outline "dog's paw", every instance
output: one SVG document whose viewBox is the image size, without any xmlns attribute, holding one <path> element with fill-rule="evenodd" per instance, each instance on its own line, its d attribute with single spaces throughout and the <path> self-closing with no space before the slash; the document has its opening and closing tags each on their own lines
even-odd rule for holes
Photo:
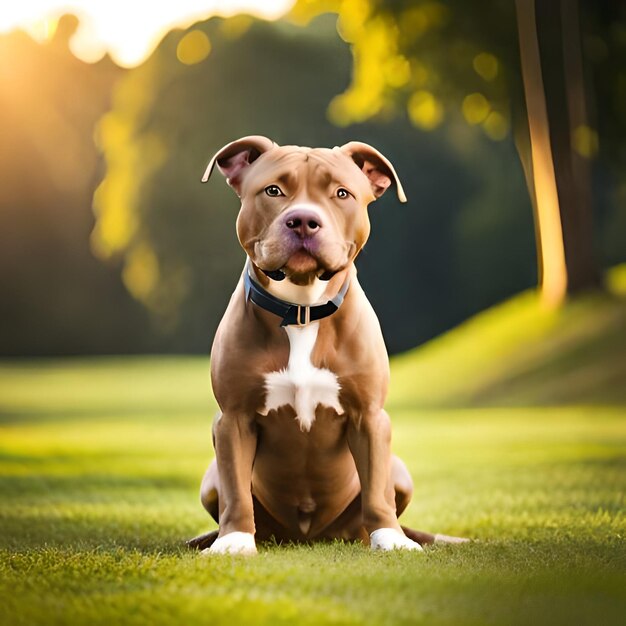
<svg viewBox="0 0 626 626">
<path fill-rule="evenodd" d="M 380 550 L 387 551 L 399 549 L 423 551 L 422 545 L 410 539 L 400 531 L 392 528 L 380 528 L 371 533 L 370 538 L 370 546 L 372 550 Z"/>
<path fill-rule="evenodd" d="M 243 555 L 253 555 L 257 553 L 254 535 L 250 533 L 240 532 L 232 532 L 217 539 L 210 547 L 203 550 L 201 554 L 220 554 Z"/>
</svg>

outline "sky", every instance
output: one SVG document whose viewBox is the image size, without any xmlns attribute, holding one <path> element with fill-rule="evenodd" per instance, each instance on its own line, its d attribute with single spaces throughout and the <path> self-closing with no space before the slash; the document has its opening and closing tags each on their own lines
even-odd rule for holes
<svg viewBox="0 0 626 626">
<path fill-rule="evenodd" d="M 225 16 L 245 12 L 269 19 L 275 19 L 284 13 L 294 4 L 294 0 L 153 0 L 18 0 L 1 0 L 0 5 L 0 35 L 19 27 L 41 42 L 53 36 L 59 16 L 70 12 L 80 18 L 81 25 L 70 42 L 70 47 L 76 56 L 87 62 L 95 62 L 108 52 L 117 64 L 127 67 L 138 65 L 151 53 L 165 34 L 174 27 L 186 28 L 195 22 L 213 15 Z"/>
</svg>

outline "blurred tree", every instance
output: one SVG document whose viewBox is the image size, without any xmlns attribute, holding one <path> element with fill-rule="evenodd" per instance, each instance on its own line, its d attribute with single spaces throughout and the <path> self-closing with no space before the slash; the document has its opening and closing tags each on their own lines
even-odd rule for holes
<svg viewBox="0 0 626 626">
<path fill-rule="evenodd" d="M 72 57 L 66 43 L 76 24 L 72 17 L 61 21 L 53 42 L 40 46 L 21 33 L 0 37 L 0 353 L 4 355 L 173 351 L 205 352 L 244 260 L 234 235 L 237 200 L 220 180 L 203 187 L 198 180 L 211 153 L 237 136 L 261 132 L 281 142 L 332 146 L 356 138 L 376 145 L 394 161 L 409 195 L 409 206 L 398 206 L 390 193 L 371 207 L 372 236 L 359 261 L 362 281 L 379 315 L 392 353 L 422 342 L 535 282 L 531 206 L 509 137 L 514 134 L 521 154 L 530 154 L 513 2 L 476 0 L 473 17 L 451 2 L 390 3 L 377 17 L 369 1 L 345 0 L 346 20 L 339 19 L 339 33 L 354 42 L 355 66 L 347 42 L 339 40 L 334 13 L 301 28 L 289 23 L 260 23 L 244 16 L 211 21 L 169 34 L 145 65 L 124 73 L 107 59 L 91 66 Z M 626 259 L 626 26 L 624 3 L 582 3 L 584 62 L 591 66 L 599 120 L 571 136 L 573 150 L 595 159 L 594 215 L 604 264 Z M 96 197 L 97 223 L 91 245 L 108 263 L 98 263 L 87 244 L 94 220 L 88 205 L 103 168 L 92 141 L 94 123 L 109 106 L 111 89 L 119 81 L 111 112 L 104 117 L 95 135 L 107 161 L 107 173 Z M 155 314 L 166 334 L 155 333 L 146 310 L 125 291 L 120 279 L 120 263 L 126 287 Z M 394 27 L 394 10 L 404 7 L 402 28 Z M 329 126 L 326 113 L 339 127 Z M 328 2 L 336 13 L 339 2 Z"/>
<path fill-rule="evenodd" d="M 0 37 L 0 294 L 0 355 L 37 355 L 120 352 L 148 348 L 147 313 L 124 291 L 118 268 L 102 266 L 90 252 L 88 239 L 94 220 L 89 204 L 102 162 L 93 143 L 93 125 L 108 107 L 111 87 L 122 71 L 107 59 L 93 66 L 77 61 L 68 48 L 68 39 L 78 24 L 75 17 L 61 18 L 53 39 L 41 46 L 19 31 Z"/>
<path fill-rule="evenodd" d="M 478 126 L 493 140 L 501 140 L 508 134 L 511 121 L 534 207 L 541 290 L 546 300 L 557 305 L 567 293 L 599 285 L 599 277 L 594 257 L 591 223 L 591 186 L 588 161 L 597 152 L 597 134 L 588 121 L 584 73 L 577 0 L 517 0 L 516 6 L 505 0 L 480 0 L 470 3 L 459 0 L 435 1 L 383 0 L 298 0 L 291 17 L 301 23 L 322 12 L 337 12 L 339 32 L 353 47 L 354 67 L 351 86 L 329 104 L 329 117 L 341 125 L 375 117 L 384 118 L 405 104 L 414 126 L 427 131 L 439 127 L 447 113 L 461 112 L 468 124 Z M 585 6 L 605 28 L 623 29 L 623 5 L 608 18 L 606 9 L 588 1 Z M 523 81 L 520 76 L 520 51 Z"/>
<path fill-rule="evenodd" d="M 520 53 L 531 147 L 529 183 L 535 209 L 542 292 L 546 302 L 558 305 L 568 293 L 599 286 L 600 282 L 593 251 L 591 183 L 589 161 L 595 150 L 591 143 L 598 133 L 589 127 L 577 0 L 516 0 Z"/>
<path fill-rule="evenodd" d="M 243 254 L 235 238 L 236 197 L 219 179 L 202 186 L 199 179 L 210 156 L 225 143 L 245 134 L 264 134 L 283 144 L 334 146 L 356 138 L 374 144 L 394 161 L 407 190 L 409 206 L 399 206 L 390 193 L 371 207 L 372 237 L 359 260 L 363 282 L 381 318 L 391 352 L 411 347 L 449 328 L 476 311 L 530 285 L 535 278 L 532 259 L 532 222 L 522 176 L 512 167 L 515 157 L 506 141 L 496 146 L 460 125 L 421 136 L 410 135 L 411 126 L 404 118 L 337 128 L 329 125 L 325 114 L 331 97 L 344 89 L 350 80 L 351 59 L 348 46 L 338 37 L 333 16 L 318 19 L 304 29 L 285 22 L 267 23 L 241 16 L 227 20 L 213 19 L 168 35 L 148 61 L 125 76 L 115 91 L 112 110 L 101 121 L 97 135 L 107 162 L 107 173 L 93 200 L 98 218 L 91 242 L 100 257 L 124 259 L 123 278 L 129 290 L 155 313 L 178 351 L 205 351 L 243 265 Z M 412 316 L 398 319 L 398 310 L 412 309 Z M 500 264 L 504 271 L 484 272 Z"/>
</svg>

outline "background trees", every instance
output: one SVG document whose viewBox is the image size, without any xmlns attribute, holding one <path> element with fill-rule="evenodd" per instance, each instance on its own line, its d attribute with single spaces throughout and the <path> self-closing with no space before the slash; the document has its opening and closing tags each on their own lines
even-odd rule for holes
<svg viewBox="0 0 626 626">
<path fill-rule="evenodd" d="M 61 30 L 54 45 L 40 46 L 19 34 L 1 38 L 2 120 L 0 210 L 0 288 L 10 296 L 3 303 L 0 343 L 4 354 L 48 354 L 72 352 L 169 351 L 205 352 L 244 261 L 233 231 L 238 201 L 218 179 L 202 186 L 198 180 L 209 157 L 226 142 L 249 133 L 263 133 L 282 143 L 334 146 L 355 138 L 375 144 L 394 161 L 407 190 L 409 205 L 399 206 L 390 195 L 372 206 L 373 235 L 359 261 L 362 280 L 381 318 L 389 347 L 393 353 L 419 344 L 475 313 L 538 282 L 533 234 L 534 183 L 516 17 L 514 4 L 505 1 L 381 2 L 373 0 L 300 1 L 287 20 L 271 23 L 246 18 L 214 19 L 169 33 L 145 64 L 125 72 L 106 60 L 91 67 L 72 58 Z M 626 121 L 626 21 L 621 4 L 581 3 L 582 44 L 578 49 L 587 92 L 583 104 L 565 116 L 563 82 L 556 79 L 564 64 L 562 19 L 556 19 L 570 3 L 543 3 L 531 24 L 539 44 L 555 180 L 565 171 L 557 190 L 559 210 L 581 200 L 594 207 L 593 242 L 584 218 L 581 235 L 602 268 L 626 259 L 626 190 L 624 136 Z M 593 284 L 599 275 L 578 246 L 568 263 L 583 261 Z"/>
<path fill-rule="evenodd" d="M 382 115 L 405 105 L 413 124 L 427 131 L 439 126 L 447 113 L 460 111 L 468 124 L 478 126 L 495 141 L 503 140 L 512 128 L 534 210 L 539 279 L 545 301 L 557 306 L 567 294 L 599 286 L 600 281 L 593 238 L 590 160 L 596 156 L 598 145 L 597 123 L 590 120 L 588 75 L 591 60 L 607 62 L 608 47 L 617 48 L 617 56 L 624 56 L 624 6 L 617 3 L 610 8 L 601 3 L 584 2 L 582 32 L 578 0 L 517 0 L 514 8 L 510 2 L 478 1 L 469 6 L 461 1 L 381 2 L 377 0 L 300 0 L 294 11 L 295 18 L 305 20 L 317 12 L 330 10 L 339 14 L 339 31 L 353 46 L 355 68 L 351 87 L 332 102 L 329 114 L 340 124 Z M 613 81 L 621 83 L 619 68 L 615 65 Z M 584 44 L 593 52 L 585 55 Z"/>
<path fill-rule="evenodd" d="M 76 24 L 76 18 L 68 15 L 60 24 L 54 39 L 45 45 L 39 45 L 19 31 L 0 38 L 0 351 L 2 355 L 100 353 L 145 350 L 159 342 L 147 332 L 147 312 L 129 296 L 120 281 L 117 268 L 99 263 L 90 249 L 89 236 L 94 223 L 90 207 L 93 190 L 102 173 L 102 160 L 93 142 L 94 125 L 110 105 L 111 88 L 122 71 L 107 59 L 93 66 L 78 61 L 69 51 L 66 43 Z"/>
</svg>

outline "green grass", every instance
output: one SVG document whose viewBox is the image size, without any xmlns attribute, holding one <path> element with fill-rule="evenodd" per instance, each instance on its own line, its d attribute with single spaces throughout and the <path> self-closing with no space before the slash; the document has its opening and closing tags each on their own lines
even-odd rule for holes
<svg viewBox="0 0 626 626">
<path fill-rule="evenodd" d="M 484 312 L 424 346 L 397 357 L 392 363 L 392 394 L 395 402 L 408 406 L 512 406 L 577 404 L 598 405 L 626 404 L 626 264 L 613 270 L 607 277 L 615 294 L 593 294 L 577 298 L 558 310 L 549 310 L 542 306 L 537 293 L 533 291 L 526 292 Z"/>
<path fill-rule="evenodd" d="M 207 386 L 208 362 L 203 359 L 130 359 L 6 364 L 0 369 L 1 426 L 0 431 L 0 624 L 336 623 L 341 624 L 619 624 L 624 610 L 625 567 L 623 498 L 625 425 L 622 407 L 518 408 L 414 411 L 397 405 L 393 411 L 396 452 L 406 460 L 416 481 L 416 496 L 404 519 L 408 524 L 424 529 L 467 535 L 479 540 L 470 545 L 431 548 L 424 554 L 372 554 L 362 546 L 264 547 L 258 558 L 248 560 L 226 557 L 203 559 L 181 547 L 183 540 L 213 526 L 197 501 L 198 482 L 211 455 L 209 424 L 214 409 Z"/>
<path fill-rule="evenodd" d="M 424 553 L 372 554 L 362 545 L 263 546 L 257 558 L 201 557 L 184 549 L 183 540 L 215 527 L 198 502 L 199 481 L 212 454 L 209 425 L 215 409 L 209 390 L 207 358 L 70 359 L 54 361 L 0 362 L 0 624 L 387 624 L 464 625 L 621 624 L 626 613 L 626 566 L 624 496 L 626 481 L 626 416 L 618 348 L 624 345 L 623 302 L 587 297 L 558 314 L 542 312 L 529 294 L 483 315 L 418 352 L 403 356 L 394 365 L 394 385 L 388 406 L 394 423 L 394 449 L 407 463 L 416 483 L 416 495 L 402 521 L 420 529 L 472 537 L 474 543 L 430 548 Z M 585 372 L 593 375 L 593 383 L 584 384 Z"/>
</svg>

